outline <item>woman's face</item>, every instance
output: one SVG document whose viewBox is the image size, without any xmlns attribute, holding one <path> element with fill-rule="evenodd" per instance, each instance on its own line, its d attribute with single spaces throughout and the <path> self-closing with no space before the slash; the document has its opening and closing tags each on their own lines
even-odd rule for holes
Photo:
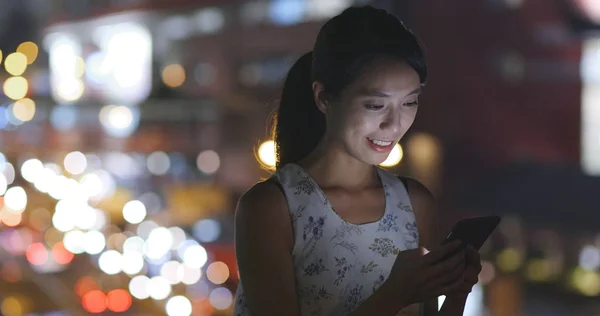
<svg viewBox="0 0 600 316">
<path fill-rule="evenodd" d="M 363 69 L 362 74 L 359 78 L 345 88 L 336 99 L 327 101 L 327 106 L 325 110 L 327 118 L 327 136 L 334 144 L 342 146 L 346 153 L 358 160 L 370 164 L 376 165 L 385 161 L 392 149 L 396 145 L 413 123 L 418 109 L 418 99 L 421 88 L 419 75 L 414 69 L 404 62 L 387 58 L 381 58 L 375 60 Z"/>
</svg>

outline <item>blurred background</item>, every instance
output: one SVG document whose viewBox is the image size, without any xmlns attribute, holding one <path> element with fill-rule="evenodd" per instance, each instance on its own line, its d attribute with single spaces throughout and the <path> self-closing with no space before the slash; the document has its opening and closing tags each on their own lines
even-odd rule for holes
<svg viewBox="0 0 600 316">
<path fill-rule="evenodd" d="M 461 217 L 492 214 L 503 215 L 503 223 L 482 250 L 483 268 L 480 280 L 469 299 L 465 315 L 515 316 L 520 315 L 600 315 L 600 65 L 600 1 L 596 0 L 253 0 L 0 0 L 0 303 L 0 316 L 119 315 L 231 315 L 238 275 L 233 246 L 233 219 L 236 200 L 248 187 L 270 174 L 261 166 L 274 164 L 274 149 L 266 127 L 286 72 L 297 57 L 310 48 L 322 23 L 352 4 L 369 4 L 389 10 L 402 18 L 424 42 L 431 73 L 415 125 L 384 164 L 385 169 L 423 181 L 439 198 L 443 232 Z"/>
</svg>

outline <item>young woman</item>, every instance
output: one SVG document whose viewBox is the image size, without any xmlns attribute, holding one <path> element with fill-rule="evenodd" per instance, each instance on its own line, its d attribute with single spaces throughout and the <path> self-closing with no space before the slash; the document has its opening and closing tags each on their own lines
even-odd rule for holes
<svg viewBox="0 0 600 316">
<path fill-rule="evenodd" d="M 436 212 L 432 196 L 424 186 L 412 179 L 399 178 L 377 167 L 386 158 L 414 121 L 418 107 L 418 97 L 426 81 L 427 70 L 423 54 L 414 35 L 395 17 L 384 11 L 370 7 L 352 7 L 328 21 L 319 32 L 312 52 L 302 56 L 288 73 L 278 109 L 275 136 L 278 154 L 277 170 L 269 180 L 256 184 L 239 201 L 236 217 L 236 251 L 241 279 L 236 297 L 235 315 L 396 315 L 462 315 L 465 301 L 481 270 L 478 252 L 455 243 L 439 246 Z M 446 294 L 446 301 L 438 314 L 436 298 Z"/>
</svg>

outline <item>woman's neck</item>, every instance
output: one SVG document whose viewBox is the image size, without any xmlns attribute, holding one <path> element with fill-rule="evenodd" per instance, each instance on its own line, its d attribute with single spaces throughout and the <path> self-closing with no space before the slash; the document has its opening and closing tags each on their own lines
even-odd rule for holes
<svg viewBox="0 0 600 316">
<path fill-rule="evenodd" d="M 380 184 L 374 166 L 360 161 L 355 158 L 350 156 L 339 146 L 335 146 L 325 140 L 320 142 L 314 150 L 305 158 L 298 162 L 322 188 L 342 188 L 351 191 L 364 189 L 364 188 L 376 186 Z"/>
</svg>

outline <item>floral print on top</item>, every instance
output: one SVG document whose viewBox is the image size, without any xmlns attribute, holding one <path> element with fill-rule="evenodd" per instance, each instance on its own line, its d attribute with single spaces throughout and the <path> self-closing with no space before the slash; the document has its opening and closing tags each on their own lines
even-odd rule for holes
<svg viewBox="0 0 600 316">
<path fill-rule="evenodd" d="M 418 233 L 415 218 L 407 191 L 400 179 L 385 170 L 378 168 L 378 173 L 384 189 L 386 201 L 385 212 L 381 219 L 375 222 L 357 225 L 345 221 L 335 213 L 322 190 L 303 168 L 296 164 L 288 164 L 279 170 L 272 176 L 280 183 L 288 203 L 294 232 L 294 245 L 292 253 L 296 278 L 296 288 L 301 315 L 348 315 L 378 289 L 388 276 L 397 254 L 401 251 L 418 247 Z M 241 280 L 236 294 L 234 316 L 250 316 L 244 297 L 243 280 Z"/>
</svg>

